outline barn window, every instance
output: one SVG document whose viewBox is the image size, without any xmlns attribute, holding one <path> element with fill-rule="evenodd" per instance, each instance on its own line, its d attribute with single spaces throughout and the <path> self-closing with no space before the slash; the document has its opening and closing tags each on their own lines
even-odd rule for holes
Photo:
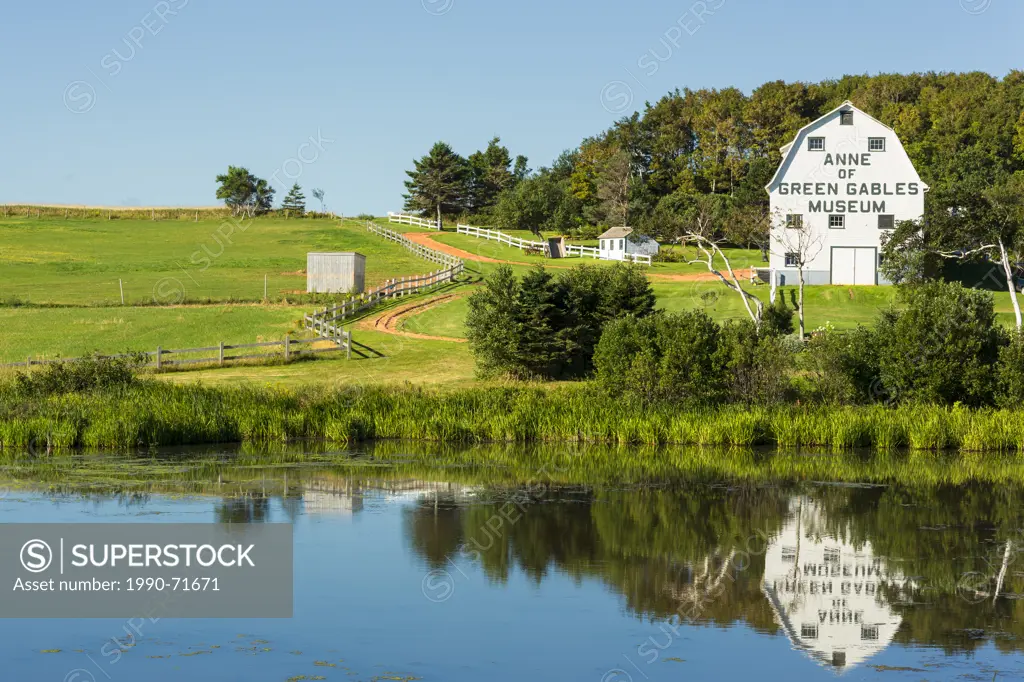
<svg viewBox="0 0 1024 682">
<path fill-rule="evenodd" d="M 879 627 L 876 625 L 862 625 L 861 632 L 861 640 L 879 640 Z"/>
<path fill-rule="evenodd" d="M 845 215 L 829 215 L 829 228 L 834 229 L 845 229 Z"/>
<path fill-rule="evenodd" d="M 812 137 L 808 139 L 808 151 L 825 151 L 825 137 Z"/>
<path fill-rule="evenodd" d="M 798 267 L 799 259 L 799 254 L 791 252 L 785 254 L 785 267 Z"/>
<path fill-rule="evenodd" d="M 895 229 L 895 220 L 894 215 L 879 215 L 878 220 L 878 225 L 879 229 Z"/>
<path fill-rule="evenodd" d="M 619 250 L 624 250 L 625 248 L 625 244 L 624 246 L 625 241 L 624 239 L 620 239 L 619 242 Z"/>
<path fill-rule="evenodd" d="M 886 138 L 869 138 L 869 152 L 886 152 Z"/>
<path fill-rule="evenodd" d="M 801 624 L 801 639 L 805 640 L 809 639 L 813 640 L 818 638 L 818 628 L 816 624 Z"/>
<path fill-rule="evenodd" d="M 841 111 L 841 125 L 853 125 L 853 111 Z"/>
<path fill-rule="evenodd" d="M 803 225 L 803 214 L 788 214 L 786 217 L 786 227 L 790 229 L 802 229 Z"/>
<path fill-rule="evenodd" d="M 607 250 L 606 242 L 607 241 L 602 239 L 601 241 L 600 239 L 600 249 L 603 250 Z"/>
</svg>

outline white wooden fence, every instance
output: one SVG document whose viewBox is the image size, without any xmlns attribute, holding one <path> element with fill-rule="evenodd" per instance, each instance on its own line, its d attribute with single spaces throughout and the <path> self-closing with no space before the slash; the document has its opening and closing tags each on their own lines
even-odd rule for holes
<svg viewBox="0 0 1024 682">
<path fill-rule="evenodd" d="M 479 238 L 496 241 L 522 250 L 540 250 L 546 254 L 548 246 L 547 242 L 541 242 L 521 239 L 501 232 L 499 231 L 459 224 L 456 232 Z"/>
<path fill-rule="evenodd" d="M 338 305 L 326 307 L 304 316 L 305 327 L 321 338 L 336 340 L 343 338 L 346 333 L 340 326 L 344 321 L 387 300 L 419 293 L 433 287 L 453 282 L 464 270 L 465 266 L 462 260 L 413 242 L 401 234 L 382 226 L 367 222 L 367 230 L 402 245 L 420 257 L 446 266 L 445 269 L 422 275 L 391 279 L 371 290 L 348 298 Z"/>
<path fill-rule="evenodd" d="M 533 251 L 538 250 L 549 256 L 549 245 L 545 242 L 532 241 L 519 238 L 494 230 L 460 224 L 457 227 L 457 233 L 498 242 L 526 251 Z M 583 245 L 565 244 L 565 256 L 589 257 L 595 259 L 602 259 L 600 249 Z M 652 262 L 652 257 L 648 255 L 636 254 L 626 254 L 624 258 L 630 262 L 651 266 Z M 602 258 L 606 260 L 612 259 Z"/>
<path fill-rule="evenodd" d="M 400 214 L 388 212 L 388 223 L 401 224 L 435 230 L 441 230 L 437 220 L 428 220 L 415 216 L 404 214 Z"/>
</svg>

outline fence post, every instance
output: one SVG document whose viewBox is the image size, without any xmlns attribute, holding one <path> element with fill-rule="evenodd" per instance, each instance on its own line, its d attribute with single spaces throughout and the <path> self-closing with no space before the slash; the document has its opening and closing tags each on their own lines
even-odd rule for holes
<svg viewBox="0 0 1024 682">
<path fill-rule="evenodd" d="M 223 366 L 225 359 L 225 345 L 222 340 L 219 344 L 219 355 L 218 357 L 219 365 Z"/>
<path fill-rule="evenodd" d="M 290 362 L 290 335 L 286 335 L 284 342 L 284 354 L 285 362 Z"/>
<path fill-rule="evenodd" d="M 156 350 L 156 369 L 158 370 L 162 369 L 162 347 L 158 346 Z"/>
</svg>

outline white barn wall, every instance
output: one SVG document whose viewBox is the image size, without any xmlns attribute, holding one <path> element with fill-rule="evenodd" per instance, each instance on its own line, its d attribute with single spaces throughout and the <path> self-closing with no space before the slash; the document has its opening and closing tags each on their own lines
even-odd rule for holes
<svg viewBox="0 0 1024 682">
<path fill-rule="evenodd" d="M 785 249 L 780 242 L 787 214 L 800 214 L 815 239 L 821 239 L 820 251 L 805 267 L 805 280 L 810 284 L 829 284 L 833 282 L 833 248 L 858 247 L 875 250 L 873 257 L 876 272 L 884 231 L 878 228 L 878 214 L 894 215 L 896 221 L 921 219 L 927 186 L 923 183 L 894 131 L 850 104 L 846 104 L 800 130 L 792 144 L 783 148 L 783 162 L 768 187 L 772 214 L 772 237 L 770 266 L 777 274 L 779 284 L 791 285 L 797 283 L 799 273 L 795 267 L 785 267 Z M 845 229 L 829 229 L 829 215 L 845 215 Z M 869 138 L 884 138 L 885 152 L 869 152 Z M 825 137 L 825 151 L 810 151 L 808 138 Z M 841 125 L 842 110 L 853 111 L 853 125 Z M 879 277 L 871 277 L 871 284 L 886 283 Z M 845 163 L 839 164 L 837 155 L 848 155 Z M 857 156 L 857 163 L 850 163 L 852 155 Z"/>
</svg>

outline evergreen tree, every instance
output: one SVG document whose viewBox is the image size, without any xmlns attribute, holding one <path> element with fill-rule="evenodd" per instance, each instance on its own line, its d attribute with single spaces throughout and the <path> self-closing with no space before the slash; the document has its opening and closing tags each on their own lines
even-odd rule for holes
<svg viewBox="0 0 1024 682">
<path fill-rule="evenodd" d="M 265 213 L 271 209 L 275 192 L 266 180 L 258 178 L 247 169 L 242 167 L 229 166 L 228 173 L 216 176 L 216 180 L 219 184 L 216 194 L 217 198 L 223 200 L 235 215 L 245 214 L 250 216 Z"/>
<path fill-rule="evenodd" d="M 405 197 L 405 209 L 435 215 L 440 228 L 443 214 L 457 214 L 463 212 L 466 207 L 468 189 L 469 169 L 467 161 L 453 151 L 449 145 L 443 142 L 439 142 L 434 145 L 429 154 L 414 162 L 414 170 L 408 171 L 409 180 L 404 183 L 408 191 Z"/>
<path fill-rule="evenodd" d="M 300 187 L 296 182 L 283 200 L 281 207 L 287 215 L 296 214 L 301 216 L 306 212 L 305 197 Z"/>
</svg>

